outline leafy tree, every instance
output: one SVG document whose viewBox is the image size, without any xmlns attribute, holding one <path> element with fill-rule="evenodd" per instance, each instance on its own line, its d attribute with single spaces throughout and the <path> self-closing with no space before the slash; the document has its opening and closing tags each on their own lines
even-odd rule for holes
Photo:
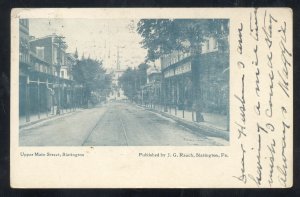
<svg viewBox="0 0 300 197">
<path fill-rule="evenodd" d="M 135 95 L 136 95 L 135 82 L 136 70 L 132 69 L 133 68 L 128 68 L 122 75 L 119 79 L 119 82 L 124 92 L 125 96 L 132 100 Z"/>
<path fill-rule="evenodd" d="M 139 65 L 137 70 L 138 86 L 139 87 L 140 87 L 146 84 L 147 82 L 147 70 L 149 67 L 149 65 L 144 63 L 143 63 Z"/>
<path fill-rule="evenodd" d="M 162 54 L 168 54 L 175 50 L 190 51 L 193 53 L 199 52 L 201 43 L 205 40 L 205 37 L 212 36 L 216 37 L 218 39 L 222 38 L 224 34 L 227 35 L 229 31 L 228 26 L 228 19 L 141 19 L 138 24 L 137 31 L 143 38 L 142 43 L 141 41 L 142 46 L 148 50 L 147 60 L 152 61 L 159 58 Z"/>
<path fill-rule="evenodd" d="M 199 60 L 198 56 L 194 55 L 200 54 L 202 49 L 202 45 L 208 37 L 213 37 L 217 39 L 219 50 L 228 50 L 228 42 L 227 38 L 229 33 L 228 23 L 229 19 L 143 19 L 139 21 L 137 29 L 138 33 L 143 37 L 142 44 L 143 48 L 147 49 L 147 57 L 146 61 L 153 61 L 161 57 L 162 55 L 169 54 L 174 51 L 190 52 L 195 62 Z M 201 90 L 198 85 L 194 85 L 191 89 L 195 98 L 193 102 L 195 110 L 199 112 L 197 115 L 199 122 L 201 118 L 200 113 L 203 102 Z M 195 70 L 193 73 L 193 81 L 199 78 L 199 70 Z M 196 82 L 193 84 L 199 84 Z"/>
<path fill-rule="evenodd" d="M 133 68 L 128 68 L 119 79 L 119 82 L 123 90 L 125 95 L 131 100 L 134 100 L 136 97 L 141 87 L 146 84 L 147 80 L 147 70 L 149 66 L 149 65 L 142 63 L 144 64 L 140 64 L 136 70 L 136 68 L 132 69 Z"/>
<path fill-rule="evenodd" d="M 91 93 L 94 92 L 102 93 L 107 94 L 107 91 L 110 90 L 111 84 L 111 78 L 110 76 L 106 74 L 106 70 L 102 67 L 102 62 L 97 60 L 94 60 L 89 58 L 87 59 L 81 59 L 73 69 L 73 76 L 75 81 L 80 84 L 83 84 L 84 88 L 84 94 L 85 102 L 86 102 L 91 99 Z"/>
</svg>

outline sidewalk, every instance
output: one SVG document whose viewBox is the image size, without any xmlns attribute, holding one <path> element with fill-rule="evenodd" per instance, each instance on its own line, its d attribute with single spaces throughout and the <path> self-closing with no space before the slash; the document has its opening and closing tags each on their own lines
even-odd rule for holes
<svg viewBox="0 0 300 197">
<path fill-rule="evenodd" d="M 182 124 L 192 129 L 196 127 L 207 134 L 216 137 L 221 137 L 226 139 L 229 140 L 229 134 L 228 127 L 229 121 L 226 115 L 215 114 L 211 113 L 202 113 L 204 120 L 204 122 L 195 122 L 196 118 L 196 114 L 195 112 L 179 110 L 174 108 L 168 108 L 167 112 L 164 112 L 164 111 L 162 106 L 146 106 L 138 105 L 146 109 L 151 111 L 160 113 L 160 114 L 176 120 Z"/>
<path fill-rule="evenodd" d="M 42 112 L 38 115 L 39 114 L 31 114 L 30 117 L 30 121 L 26 122 L 26 116 L 20 116 L 19 119 L 19 128 L 23 128 L 46 120 L 50 120 L 53 119 L 57 117 L 61 117 L 67 115 L 69 115 L 77 111 L 80 111 L 80 108 L 72 109 L 65 109 L 61 110 L 61 114 L 59 115 L 56 114 L 56 107 L 55 105 L 54 110 L 48 112 Z"/>
</svg>

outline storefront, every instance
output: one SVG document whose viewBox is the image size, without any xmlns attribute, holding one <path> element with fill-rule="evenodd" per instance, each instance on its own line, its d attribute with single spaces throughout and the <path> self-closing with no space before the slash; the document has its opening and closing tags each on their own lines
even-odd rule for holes
<svg viewBox="0 0 300 197">
<path fill-rule="evenodd" d="M 225 114 L 228 112 L 229 81 L 229 53 L 222 53 L 215 51 L 216 52 L 205 53 L 194 57 L 190 56 L 166 67 L 162 72 L 163 74 L 162 88 L 164 105 L 181 109 L 214 113 Z"/>
<path fill-rule="evenodd" d="M 192 107 L 193 99 L 193 94 L 192 63 L 191 58 L 186 59 L 168 67 L 167 69 L 163 70 L 163 80 L 162 87 L 164 98 L 163 97 L 164 102 L 166 105 L 170 105 L 179 109 L 185 109 L 183 108 L 189 109 Z"/>
</svg>

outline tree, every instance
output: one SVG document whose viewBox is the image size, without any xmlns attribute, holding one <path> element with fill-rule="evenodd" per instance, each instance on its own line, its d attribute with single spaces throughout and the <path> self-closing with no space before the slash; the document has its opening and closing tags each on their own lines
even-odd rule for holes
<svg viewBox="0 0 300 197">
<path fill-rule="evenodd" d="M 224 34 L 228 35 L 229 31 L 228 26 L 228 19 L 141 19 L 138 24 L 137 31 L 143 38 L 142 43 L 141 41 L 142 46 L 148 50 L 147 57 L 147 61 L 153 61 L 157 59 L 164 54 L 168 54 L 175 50 L 180 51 L 189 51 L 193 53 L 200 52 L 201 46 L 206 37 L 213 36 L 217 38 L 217 39 L 221 38 Z"/>
<path fill-rule="evenodd" d="M 136 94 L 135 84 L 134 83 L 135 79 L 136 71 L 131 68 L 128 68 L 119 79 L 119 83 L 120 83 L 122 89 L 123 89 L 125 96 L 127 96 L 131 101 L 133 98 Z"/>
<path fill-rule="evenodd" d="M 198 54 L 201 54 L 202 46 L 203 44 L 208 38 L 213 37 L 217 40 L 219 50 L 228 50 L 228 36 L 229 32 L 228 19 L 143 19 L 139 21 L 137 31 L 143 38 L 141 45 L 148 50 L 146 61 L 153 61 L 164 55 L 170 54 L 174 51 L 190 52 L 192 60 L 198 66 L 200 60 Z M 200 72 L 199 67 L 194 67 L 192 80 L 194 85 L 190 87 L 193 99 L 193 107 L 198 113 L 199 121 L 201 121 L 200 114 L 203 104 L 202 91 L 198 84 L 197 80 L 199 79 Z M 164 89 L 166 87 L 165 80 L 162 80 L 163 86 Z"/>
<path fill-rule="evenodd" d="M 102 67 L 102 62 L 97 60 L 94 60 L 89 58 L 87 59 L 82 59 L 76 63 L 78 64 L 73 68 L 73 74 L 74 80 L 78 83 L 83 85 L 84 87 L 84 97 L 86 104 L 90 99 L 91 101 L 92 92 L 107 92 L 108 88 L 109 90 L 111 86 L 111 80 L 110 76 L 106 74 L 106 70 Z"/>
<path fill-rule="evenodd" d="M 146 84 L 147 82 L 147 70 L 149 67 L 149 65 L 147 64 L 143 63 L 138 66 L 137 75 L 138 80 L 139 84 L 138 88 L 139 87 L 140 87 Z"/>
<path fill-rule="evenodd" d="M 141 88 L 141 87 L 147 83 L 147 70 L 149 66 L 149 65 L 143 63 L 139 65 L 137 69 L 136 68 L 132 69 L 133 68 L 128 68 L 119 79 L 119 82 L 124 92 L 125 96 L 127 96 L 130 100 L 134 100 L 137 96 L 138 92 Z"/>
</svg>

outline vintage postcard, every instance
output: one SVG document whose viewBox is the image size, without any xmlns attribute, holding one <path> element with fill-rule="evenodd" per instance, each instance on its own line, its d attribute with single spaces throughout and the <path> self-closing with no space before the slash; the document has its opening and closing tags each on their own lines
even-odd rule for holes
<svg viewBox="0 0 300 197">
<path fill-rule="evenodd" d="M 112 8 L 74 9 L 18 8 L 11 11 L 11 187 L 16 188 L 288 188 L 293 186 L 293 13 L 290 8 Z"/>
</svg>

